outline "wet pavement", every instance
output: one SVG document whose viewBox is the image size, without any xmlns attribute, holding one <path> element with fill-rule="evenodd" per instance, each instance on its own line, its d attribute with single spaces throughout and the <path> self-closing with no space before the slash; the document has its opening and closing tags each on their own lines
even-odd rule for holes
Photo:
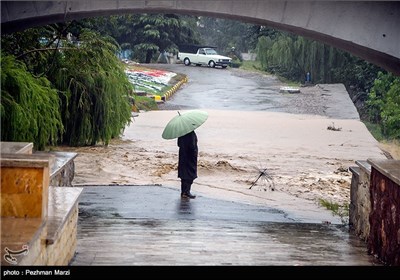
<svg viewBox="0 0 400 280">
<path fill-rule="evenodd" d="M 314 85 L 309 88 L 299 87 L 301 92 L 295 94 L 280 92 L 280 88 L 287 85 L 279 81 L 275 76 L 231 68 L 224 69 L 216 68 L 189 66 L 185 66 L 181 64 L 150 64 L 151 67 L 168 70 L 177 73 L 182 73 L 188 76 L 188 82 L 164 104 L 158 106 L 162 109 L 197 109 L 238 110 L 280 112 L 296 114 L 310 114 L 342 119 L 359 119 L 359 115 L 346 90 L 342 84 L 330 84 L 318 85 L 318 91 L 312 90 Z"/>
<path fill-rule="evenodd" d="M 181 200 L 178 189 L 158 186 L 86 186 L 81 196 L 79 207 L 78 238 L 77 253 L 71 264 L 72 266 L 88 265 L 219 265 L 273 266 L 277 265 L 294 266 L 318 266 L 323 265 L 334 266 L 341 265 L 348 266 L 359 265 L 364 266 L 379 265 L 372 256 L 367 255 L 365 244 L 348 232 L 347 227 L 339 224 L 311 223 L 279 209 L 216 199 L 200 196 L 193 200 Z"/>
</svg>

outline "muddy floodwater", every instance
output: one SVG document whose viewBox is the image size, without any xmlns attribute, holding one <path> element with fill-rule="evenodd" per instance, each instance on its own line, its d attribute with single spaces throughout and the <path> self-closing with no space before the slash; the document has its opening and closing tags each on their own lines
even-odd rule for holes
<svg viewBox="0 0 400 280">
<path fill-rule="evenodd" d="M 78 253 L 73 265 L 90 264 L 173 264 L 292 265 L 375 265 L 374 261 L 366 252 L 366 245 L 347 232 L 348 215 L 344 210 L 336 215 L 321 205 L 321 201 L 345 206 L 350 200 L 351 167 L 358 160 L 386 158 L 375 140 L 361 121 L 343 85 L 315 85 L 303 88 L 296 94 L 280 92 L 281 83 L 275 77 L 233 69 L 216 69 L 178 65 L 159 65 L 159 67 L 188 75 L 188 82 L 156 111 L 141 111 L 125 129 L 120 138 L 112 140 L 108 146 L 98 145 L 93 147 L 67 148 L 62 149 L 76 152 L 74 185 L 84 187 L 84 192 L 81 198 L 78 234 Z M 196 130 L 199 149 L 198 176 L 191 189 L 198 197 L 188 203 L 180 200 L 180 183 L 177 173 L 178 146 L 176 140 L 166 140 L 161 137 L 164 127 L 178 112 L 193 109 L 208 111 L 209 116 L 206 122 Z M 261 171 L 266 171 L 271 179 L 256 181 Z M 122 258 L 118 255 L 125 249 L 126 253 Z"/>
</svg>

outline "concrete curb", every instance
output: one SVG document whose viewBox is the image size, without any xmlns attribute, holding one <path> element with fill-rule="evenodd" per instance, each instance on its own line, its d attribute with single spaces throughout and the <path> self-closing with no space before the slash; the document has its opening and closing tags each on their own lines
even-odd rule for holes
<svg viewBox="0 0 400 280">
<path fill-rule="evenodd" d="M 184 83 L 188 82 L 188 79 L 186 75 L 185 76 L 185 77 L 176 84 L 164 94 L 161 98 L 164 101 L 168 100 Z"/>
</svg>

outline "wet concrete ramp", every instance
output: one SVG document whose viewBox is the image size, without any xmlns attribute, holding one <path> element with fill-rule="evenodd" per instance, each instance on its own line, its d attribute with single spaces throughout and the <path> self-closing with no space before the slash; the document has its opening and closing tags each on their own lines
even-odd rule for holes
<svg viewBox="0 0 400 280">
<path fill-rule="evenodd" d="M 272 208 L 214 199 L 199 196 L 194 200 L 182 200 L 177 189 L 155 186 L 91 186 L 85 188 L 80 200 L 77 253 L 71 265 L 182 265 L 247 265 L 251 266 L 300 265 L 308 266 L 321 265 L 377 265 L 375 259 L 367 254 L 366 245 L 348 232 L 346 226 L 320 223 L 305 223 L 297 220 L 283 211 Z"/>
</svg>

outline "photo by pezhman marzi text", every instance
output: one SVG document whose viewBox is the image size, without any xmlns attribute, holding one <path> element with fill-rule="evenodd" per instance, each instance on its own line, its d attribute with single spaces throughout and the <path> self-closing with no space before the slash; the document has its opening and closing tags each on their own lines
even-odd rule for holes
<svg viewBox="0 0 400 280">
<path fill-rule="evenodd" d="M 2 277 L 6 277 L 11 276 L 10 278 L 14 276 L 20 277 L 39 276 L 71 276 L 71 272 L 70 268 L 58 267 L 22 267 L 4 267 L 4 265 L 1 269 L 1 275 Z"/>
</svg>

